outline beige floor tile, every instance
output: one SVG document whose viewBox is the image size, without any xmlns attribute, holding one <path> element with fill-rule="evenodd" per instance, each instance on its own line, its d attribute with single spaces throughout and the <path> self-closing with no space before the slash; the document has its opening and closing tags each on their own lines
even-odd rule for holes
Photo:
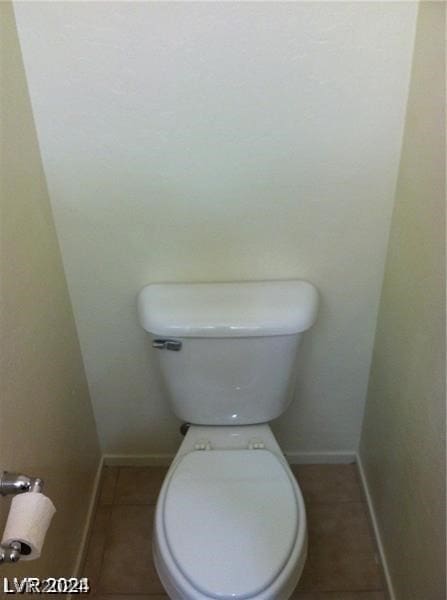
<svg viewBox="0 0 447 600">
<path fill-rule="evenodd" d="M 310 465 L 292 465 L 292 470 L 296 476 L 304 497 L 306 504 L 324 502 L 360 502 L 363 500 L 357 472 L 357 466 L 354 464 L 346 464 L 327 465 L 314 464 Z"/>
<path fill-rule="evenodd" d="M 308 546 L 308 557 L 297 591 L 370 591 L 383 589 L 379 568 L 375 557 L 373 541 L 371 537 L 364 504 L 356 502 L 350 502 L 329 504 L 311 504 L 307 506 L 309 539 Z"/>
<path fill-rule="evenodd" d="M 155 504 L 163 481 L 167 472 L 167 467 L 122 467 L 119 471 L 115 497 L 115 504 Z"/>
<path fill-rule="evenodd" d="M 119 469 L 118 467 L 113 467 L 105 466 L 102 473 L 100 493 L 99 500 L 99 505 L 102 506 L 106 505 L 113 504 L 114 500 L 116 485 L 118 477 Z"/>
<path fill-rule="evenodd" d="M 88 544 L 86 557 L 83 569 L 83 576 L 89 578 L 90 594 L 94 594 L 97 590 L 102 565 L 109 520 L 111 515 L 111 506 L 98 506 L 96 512 Z"/>
<path fill-rule="evenodd" d="M 355 465 L 293 465 L 306 501 L 309 525 L 309 545 L 308 560 L 299 585 L 291 600 L 385 600 L 386 596 L 380 591 L 382 583 L 374 555 L 374 548 L 358 481 Z M 87 554 L 83 576 L 89 577 L 92 588 L 91 600 L 164 600 L 168 598 L 153 567 L 151 542 L 154 505 L 167 470 L 163 467 L 114 468 L 105 467 L 101 493 Z"/>
<path fill-rule="evenodd" d="M 144 506 L 114 505 L 112 509 L 98 589 L 101 594 L 164 594 L 164 590 L 156 573 L 152 558 L 152 529 L 154 513 L 154 507 Z"/>
<path fill-rule="evenodd" d="M 371 592 L 296 592 L 289 600 L 386 600 L 386 597 L 384 593 L 379 591 L 375 591 Z"/>
</svg>

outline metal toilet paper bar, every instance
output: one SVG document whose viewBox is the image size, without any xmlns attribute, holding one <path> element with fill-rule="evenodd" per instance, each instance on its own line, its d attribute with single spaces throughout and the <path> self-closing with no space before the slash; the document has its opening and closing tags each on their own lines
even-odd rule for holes
<svg viewBox="0 0 447 600">
<path fill-rule="evenodd" d="M 41 492 L 43 487 L 43 483 L 42 479 L 29 477 L 25 475 L 3 471 L 0 476 L 0 495 L 4 496 L 9 495 L 14 495 L 31 492 Z M 22 543 L 18 541 L 12 541 L 8 546 L 0 545 L 0 563 L 7 562 L 17 562 L 20 558 L 22 554 L 26 554 L 29 548 L 24 548 Z"/>
</svg>

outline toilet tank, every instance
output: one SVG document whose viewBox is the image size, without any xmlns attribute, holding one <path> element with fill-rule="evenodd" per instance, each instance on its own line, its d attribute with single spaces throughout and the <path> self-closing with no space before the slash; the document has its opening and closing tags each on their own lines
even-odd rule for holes
<svg viewBox="0 0 447 600">
<path fill-rule="evenodd" d="M 173 284 L 154 284 L 146 286 L 140 293 L 138 299 L 138 309 L 141 326 L 150 334 L 154 356 L 159 362 L 173 412 L 183 421 L 204 425 L 241 425 L 267 422 L 279 416 L 287 407 L 290 401 L 299 344 L 302 334 L 315 322 L 318 304 L 318 295 L 314 286 L 305 280 L 260 282 Z"/>
</svg>

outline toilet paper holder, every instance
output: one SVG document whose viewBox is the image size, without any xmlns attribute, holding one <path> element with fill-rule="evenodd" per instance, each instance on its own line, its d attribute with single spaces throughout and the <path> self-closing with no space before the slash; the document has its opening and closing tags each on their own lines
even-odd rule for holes
<svg viewBox="0 0 447 600">
<path fill-rule="evenodd" d="M 43 487 L 43 481 L 39 478 L 34 478 L 21 474 L 4 471 L 0 475 L 0 495 L 4 496 L 9 495 L 15 495 L 25 493 L 41 492 Z M 0 544 L 0 564 L 4 562 L 16 562 L 20 559 L 21 555 L 29 554 L 31 550 L 27 545 L 17 541 L 13 541 L 7 546 Z"/>
<path fill-rule="evenodd" d="M 25 475 L 5 471 L 0 474 L 0 495 L 14 495 L 26 492 L 41 492 L 43 487 L 43 479 L 29 477 Z"/>
</svg>

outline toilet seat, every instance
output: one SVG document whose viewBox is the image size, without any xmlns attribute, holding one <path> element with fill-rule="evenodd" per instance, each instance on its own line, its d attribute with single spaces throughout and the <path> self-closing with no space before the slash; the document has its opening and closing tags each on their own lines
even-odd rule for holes
<svg viewBox="0 0 447 600">
<path fill-rule="evenodd" d="M 161 508 L 161 523 L 166 546 L 175 565 L 199 597 L 239 600 L 260 597 L 280 576 L 296 547 L 301 518 L 294 485 L 285 467 L 274 453 L 268 450 L 225 449 L 192 451 L 182 456 L 166 481 Z"/>
</svg>

